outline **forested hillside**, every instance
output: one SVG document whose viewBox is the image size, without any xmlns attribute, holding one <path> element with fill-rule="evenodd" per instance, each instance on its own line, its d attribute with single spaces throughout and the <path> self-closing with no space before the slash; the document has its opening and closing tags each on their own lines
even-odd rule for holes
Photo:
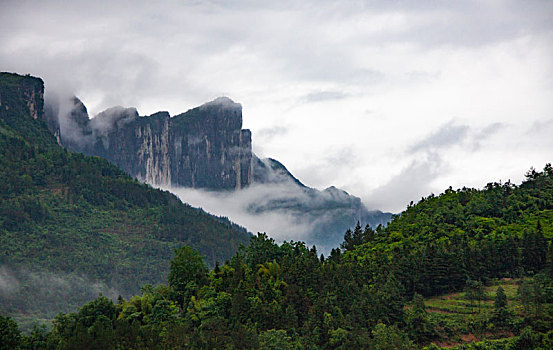
<svg viewBox="0 0 553 350">
<path fill-rule="evenodd" d="M 59 311 L 68 311 L 95 297 L 101 292 L 115 298 L 119 295 L 129 296 L 138 293 L 144 283 L 161 283 L 166 279 L 170 260 L 175 249 L 186 244 L 201 252 L 210 266 L 230 258 L 241 244 L 247 244 L 250 236 L 245 230 L 223 218 L 218 218 L 184 204 L 173 195 L 139 183 L 105 160 L 68 152 L 59 146 L 41 118 L 43 103 L 43 82 L 38 78 L 2 73 L 0 77 L 0 313 L 15 315 L 20 319 L 43 317 L 49 318 Z"/>
<path fill-rule="evenodd" d="M 519 187 L 511 183 L 490 183 L 482 190 L 464 188 L 459 190 L 448 189 L 438 197 L 432 195 L 423 199 L 416 205 L 412 204 L 392 221 L 386 229 L 380 232 L 367 231 L 362 234 L 354 234 L 346 239 L 346 248 L 362 243 L 352 254 L 368 264 L 382 264 L 382 260 L 392 263 L 394 272 L 402 279 L 408 295 L 419 293 L 423 295 L 434 295 L 462 288 L 467 279 L 482 280 L 498 277 L 513 277 L 536 273 L 545 266 L 548 244 L 553 236 L 553 168 L 548 163 L 542 172 L 531 169 L 526 175 L 526 179 Z"/>
<path fill-rule="evenodd" d="M 208 272 L 199 254 L 187 247 L 180 249 L 172 260 L 167 285 L 143 286 L 142 295 L 115 303 L 103 296 L 85 305 L 77 313 L 57 315 L 52 332 L 37 329 L 29 336 L 19 337 L 12 324 L 11 339 L 28 349 L 37 344 L 62 349 L 98 348 L 245 349 L 398 349 L 437 348 L 437 344 L 452 344 L 485 340 L 471 345 L 464 345 L 459 349 L 549 349 L 553 347 L 553 251 L 552 246 L 553 172 L 548 164 L 542 172 L 531 170 L 522 184 L 489 184 L 484 190 L 464 189 L 456 191 L 449 189 L 441 195 L 425 198 L 395 218 L 387 228 L 372 229 L 359 227 L 347 232 L 341 249 L 334 249 L 329 257 L 318 256 L 316 249 L 307 247 L 302 242 L 288 242 L 279 246 L 263 234 L 253 237 L 249 246 L 241 249 L 230 261 Z M 429 300 L 422 297 L 443 295 Z"/>
</svg>

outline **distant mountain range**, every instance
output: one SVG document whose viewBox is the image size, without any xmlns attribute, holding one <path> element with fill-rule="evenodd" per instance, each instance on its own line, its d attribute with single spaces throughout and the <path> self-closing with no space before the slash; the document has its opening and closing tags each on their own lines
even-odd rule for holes
<svg viewBox="0 0 553 350">
<path fill-rule="evenodd" d="M 255 195 L 247 205 L 249 214 L 278 213 L 292 217 L 300 224 L 309 224 L 309 232 L 295 239 L 314 244 L 325 252 L 341 244 L 345 231 L 359 222 L 363 225 L 368 224 L 374 228 L 389 223 L 392 214 L 378 211 L 368 211 L 360 199 L 334 187 L 330 187 L 322 191 L 308 187 L 290 173 L 283 164 L 271 158 L 260 159 L 252 151 L 252 136 L 250 130 L 242 128 L 242 106 L 226 97 L 221 97 L 172 118 L 167 112 L 158 112 L 149 116 L 139 116 L 137 109 L 117 107 L 107 109 L 91 119 L 83 103 L 74 96 L 47 101 L 45 120 L 61 145 L 71 150 L 105 158 L 138 180 L 171 190 L 180 187 L 200 189 L 210 191 L 239 191 L 251 186 L 262 187 L 264 195 L 261 201 Z M 287 232 L 268 232 L 277 235 Z M 278 228 L 283 231 L 288 228 Z"/>
</svg>

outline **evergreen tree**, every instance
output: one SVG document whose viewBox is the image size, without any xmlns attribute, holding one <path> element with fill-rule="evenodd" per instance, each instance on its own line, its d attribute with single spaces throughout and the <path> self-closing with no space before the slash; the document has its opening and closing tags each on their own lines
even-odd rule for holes
<svg viewBox="0 0 553 350">
<path fill-rule="evenodd" d="M 339 246 L 344 250 L 347 251 L 353 249 L 353 232 L 350 230 L 352 229 L 347 229 L 344 235 L 344 239 L 343 243 Z"/>
<path fill-rule="evenodd" d="M 21 334 L 15 321 L 9 317 L 5 317 L 0 315 L 0 350 L 9 350 L 16 349 L 19 347 L 21 340 Z"/>
<path fill-rule="evenodd" d="M 553 243 L 550 243 L 548 246 L 546 258 L 546 264 L 545 269 L 546 273 L 549 277 L 549 278 L 553 279 Z"/>
<path fill-rule="evenodd" d="M 525 314 L 529 314 L 530 313 L 532 301 L 533 300 L 532 291 L 532 287 L 530 283 L 527 279 L 524 279 L 519 286 L 517 290 L 517 294 L 520 301 L 523 306 Z"/>
<path fill-rule="evenodd" d="M 175 251 L 175 256 L 170 263 L 170 270 L 168 278 L 169 286 L 177 293 L 180 305 L 185 307 L 188 298 L 195 293 L 196 290 L 207 282 L 207 274 L 208 270 L 201 255 L 188 246 L 183 246 L 183 247 Z"/>
<path fill-rule="evenodd" d="M 481 301 L 485 299 L 485 293 L 483 284 L 480 281 L 468 280 L 465 286 L 465 293 L 466 297 L 470 300 L 472 306 L 474 305 L 474 301 L 478 303 L 478 309 L 480 312 Z"/>
<path fill-rule="evenodd" d="M 495 310 L 501 309 L 507 307 L 507 298 L 503 288 L 500 285 L 496 291 L 496 295 L 494 299 L 494 306 Z"/>
<path fill-rule="evenodd" d="M 500 285 L 496 291 L 496 294 L 494 300 L 494 313 L 492 318 L 494 323 L 497 327 L 501 327 L 506 326 L 508 322 L 511 315 L 510 314 L 507 308 L 508 301 L 505 293 L 503 288 Z"/>
<path fill-rule="evenodd" d="M 428 312 L 427 314 L 423 298 L 420 294 L 415 294 L 413 298 L 413 305 L 412 309 L 407 312 L 406 319 L 406 328 L 407 328 L 409 337 L 419 344 L 423 343 L 429 340 L 434 336 L 435 336 L 435 332 L 428 318 Z"/>
</svg>

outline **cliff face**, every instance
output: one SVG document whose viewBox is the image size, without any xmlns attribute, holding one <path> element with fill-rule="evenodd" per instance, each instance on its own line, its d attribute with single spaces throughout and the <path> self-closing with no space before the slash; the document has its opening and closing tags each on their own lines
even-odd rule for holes
<svg viewBox="0 0 553 350">
<path fill-rule="evenodd" d="M 168 116 L 163 114 L 152 118 L 138 118 L 135 110 L 114 109 L 94 121 L 88 119 L 84 105 L 74 98 L 49 108 L 47 115 L 56 108 L 67 112 L 64 119 L 52 119 L 45 123 L 39 120 L 42 116 L 42 79 L 0 72 L 0 313 L 43 319 L 50 319 L 60 312 L 68 312 L 97 297 L 99 292 L 114 298 L 119 294 L 127 298 L 138 293 L 143 284 L 155 285 L 165 281 L 169 268 L 169 260 L 175 249 L 188 245 L 202 254 L 210 266 L 232 257 L 240 245 L 249 243 L 250 236 L 245 230 L 223 218 L 215 217 L 180 202 L 174 195 L 137 184 L 120 170 L 105 161 L 63 151 L 57 142 L 62 142 L 70 147 L 113 152 L 119 160 L 131 155 L 132 148 L 150 144 L 143 152 L 158 149 L 163 153 L 162 144 L 167 144 L 167 132 L 158 137 L 156 128 L 167 129 Z M 138 132 L 143 143 L 127 145 L 116 137 L 124 135 L 134 138 Z M 143 136 L 150 129 L 152 136 Z M 151 157 L 154 167 L 157 158 Z"/>
<path fill-rule="evenodd" d="M 358 222 L 375 227 L 388 222 L 391 217 L 391 213 L 369 212 L 360 199 L 333 187 L 321 191 L 305 186 L 287 170 L 284 165 L 273 159 L 260 159 L 252 153 L 251 131 L 242 128 L 242 105 L 223 97 L 173 117 L 164 111 L 145 117 L 139 116 L 135 108 L 111 107 L 90 120 L 83 104 L 75 98 L 52 107 L 46 117 L 48 123 L 61 144 L 74 151 L 106 158 L 132 176 L 146 183 L 163 187 L 182 187 L 213 190 L 239 190 L 247 187 L 264 195 L 247 204 L 248 213 L 254 215 L 270 213 L 285 214 L 294 218 L 296 224 L 311 227 L 310 235 L 304 240 L 326 250 L 338 246 L 342 241 L 344 232 Z"/>
<path fill-rule="evenodd" d="M 0 94 L 0 111 L 4 111 L 4 115 L 21 113 L 29 115 L 34 119 L 43 119 L 43 97 L 44 85 L 43 81 L 39 78 L 15 75 L 10 73 L 0 73 L 0 78 L 3 84 Z"/>
<path fill-rule="evenodd" d="M 213 189 L 240 189 L 252 183 L 252 164 L 251 131 L 242 128 L 242 106 L 226 98 L 219 98 L 213 101 L 171 118 L 171 128 L 173 132 L 173 158 L 179 161 L 172 164 L 173 183 L 187 187 Z"/>
<path fill-rule="evenodd" d="M 34 77 L 1 72 L 0 77 L 0 132 L 6 132 L 4 126 L 11 129 L 20 130 L 26 134 L 29 140 L 38 146 L 48 148 L 56 144 L 49 130 L 43 125 L 37 128 L 30 120 L 39 120 L 44 118 L 44 104 L 43 99 L 44 84 L 42 79 Z"/>
<path fill-rule="evenodd" d="M 71 102 L 75 108 L 65 113 L 59 113 L 63 108 L 52 106 L 46 121 L 61 144 L 75 151 L 106 158 L 137 179 L 155 185 L 169 186 L 174 185 L 197 188 L 219 190 L 230 190 L 243 188 L 252 182 L 251 131 L 242 129 L 242 106 L 226 98 L 219 98 L 213 101 L 171 118 L 167 112 L 161 112 L 145 117 L 140 117 L 135 109 L 116 107 L 109 109 L 89 120 L 83 104 L 76 99 Z"/>
</svg>

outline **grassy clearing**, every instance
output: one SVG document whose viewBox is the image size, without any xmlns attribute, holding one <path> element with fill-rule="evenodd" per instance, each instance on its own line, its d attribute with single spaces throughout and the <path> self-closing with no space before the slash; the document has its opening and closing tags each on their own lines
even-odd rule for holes
<svg viewBox="0 0 553 350">
<path fill-rule="evenodd" d="M 468 299 L 464 292 L 454 293 L 426 299 L 425 304 L 430 320 L 438 331 L 438 336 L 433 342 L 437 345 L 444 347 L 449 347 L 486 339 L 498 339 L 514 336 L 510 331 L 495 329 L 489 321 L 494 311 L 493 300 L 500 285 L 504 289 L 508 302 L 508 307 L 513 313 L 515 317 L 522 315 L 522 307 L 517 297 L 517 291 L 520 279 L 500 279 L 485 287 L 484 299 L 480 301 L 472 301 Z"/>
</svg>

